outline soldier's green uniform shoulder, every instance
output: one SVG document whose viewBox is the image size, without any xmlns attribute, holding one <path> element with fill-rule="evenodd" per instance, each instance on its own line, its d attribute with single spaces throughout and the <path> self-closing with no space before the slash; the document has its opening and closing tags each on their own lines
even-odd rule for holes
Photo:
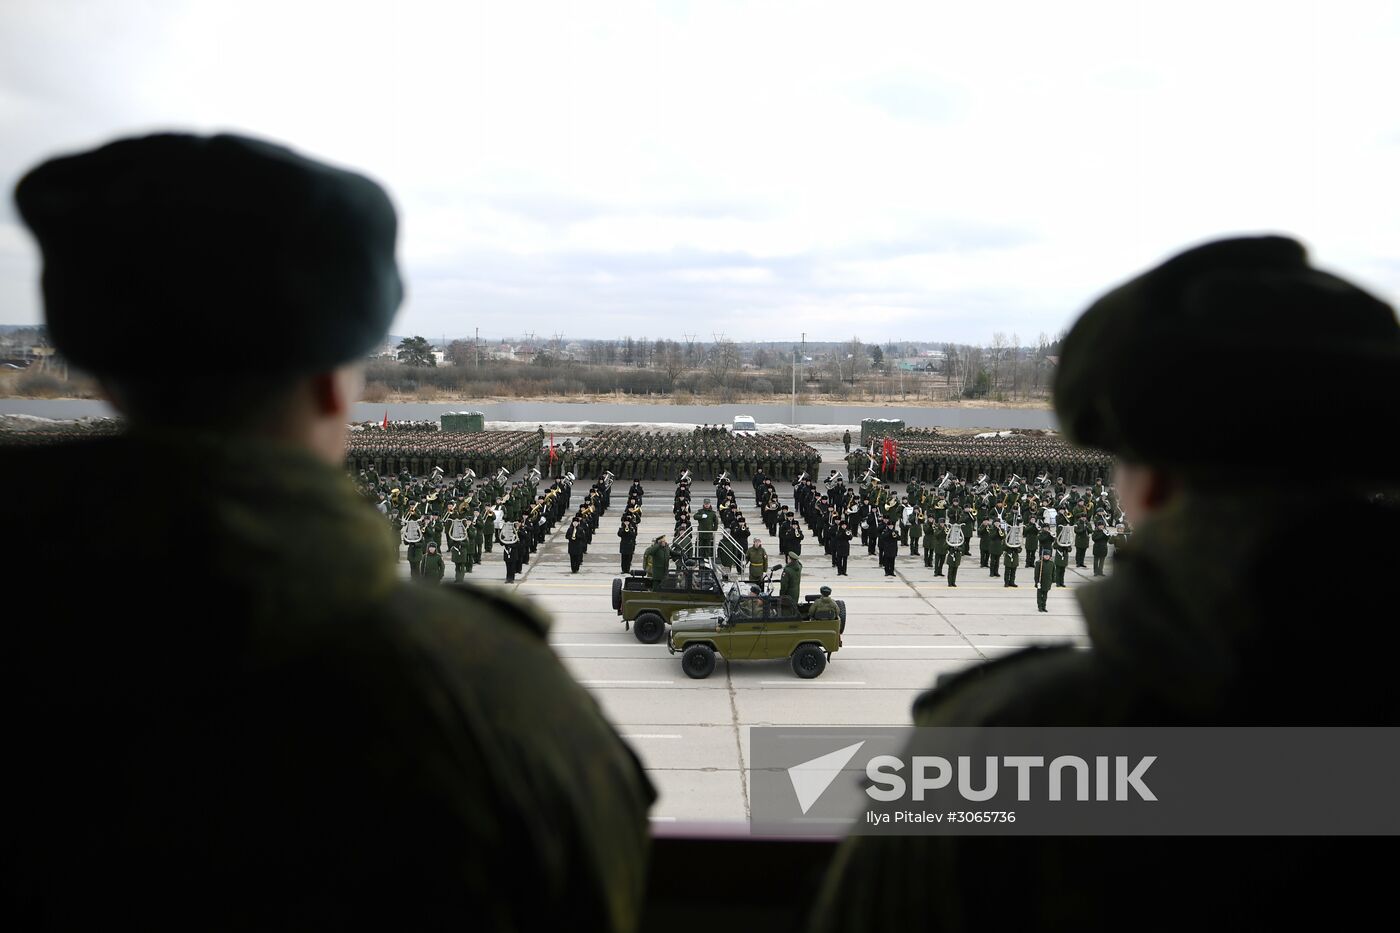
<svg viewBox="0 0 1400 933">
<path fill-rule="evenodd" d="M 1098 679 L 1092 653 L 1068 643 L 1044 646 L 1033 646 L 939 677 L 934 687 L 917 698 L 912 709 L 916 726 L 1075 725 L 1075 716 L 1099 709 L 1102 716 L 1103 695 L 1094 687 Z"/>
</svg>

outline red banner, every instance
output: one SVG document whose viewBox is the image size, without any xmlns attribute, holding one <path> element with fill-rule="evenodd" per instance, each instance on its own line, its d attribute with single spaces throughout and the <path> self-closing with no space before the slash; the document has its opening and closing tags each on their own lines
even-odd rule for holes
<svg viewBox="0 0 1400 933">
<path fill-rule="evenodd" d="M 882 445 L 882 460 L 881 473 L 893 473 L 897 462 L 897 449 L 894 440 L 890 438 L 885 438 Z"/>
</svg>

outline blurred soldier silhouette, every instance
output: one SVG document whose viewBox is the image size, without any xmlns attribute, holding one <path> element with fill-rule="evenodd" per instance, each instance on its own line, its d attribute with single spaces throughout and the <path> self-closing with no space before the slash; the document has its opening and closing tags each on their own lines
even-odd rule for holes
<svg viewBox="0 0 1400 933">
<path fill-rule="evenodd" d="M 1400 510 L 1383 495 L 1400 481 L 1400 460 L 1379 453 L 1375 429 L 1400 383 L 1400 326 L 1391 307 L 1349 283 L 1312 267 L 1299 243 L 1278 236 L 1218 241 L 1185 252 L 1103 296 L 1082 315 L 1065 339 L 1053 391 L 1059 421 L 1070 440 L 1116 454 L 1116 487 L 1137 533 L 1117 551 L 1114 574 L 1075 592 L 1086 618 L 1090 648 L 1037 646 L 945 678 L 915 703 L 915 723 L 929 726 L 1395 725 L 1398 703 L 1393 685 L 1397 638 L 1393 625 L 1367 626 L 1365 651 L 1348 651 L 1344 664 L 1329 664 L 1317 657 L 1319 632 L 1339 622 L 1393 618 L 1393 599 L 1383 586 L 1295 584 L 1279 566 L 1278 551 L 1296 538 L 1298 481 L 1326 492 L 1329 512 L 1362 529 L 1400 528 Z M 1214 928 L 1357 927 L 1390 906 L 1389 849 L 1354 838 L 1123 838 L 910 836 L 853 838 L 845 842 L 811 917 L 821 930 Z M 1326 424 L 1330 454 L 1301 473 L 1277 468 L 1298 458 L 1299 431 Z M 1355 405 L 1344 405 L 1319 386 L 1344 386 Z M 1307 360 L 1308 379 L 1298 379 L 1299 360 Z"/>
<path fill-rule="evenodd" d="M 10 802 L 6 807 L 7 900 L 12 928 L 344 928 L 349 926 L 628 929 L 635 926 L 644 882 L 651 789 L 634 756 L 547 646 L 545 619 L 529 606 L 492 591 L 400 582 L 382 516 L 357 495 L 343 468 L 347 421 L 362 384 L 362 359 L 382 342 L 401 299 L 394 208 L 378 183 L 265 142 L 237 136 L 160 135 L 125 140 L 39 165 L 19 182 L 15 203 L 42 251 L 45 312 L 54 347 L 74 365 L 94 374 L 130 426 L 122 436 L 6 453 L 0 468 L 9 495 L 0 513 L 5 529 L 32 527 L 61 500 L 114 555 L 79 570 L 58 546 L 7 536 L 0 565 L 25 585 L 10 587 L 7 690 Z M 201 574 L 166 577 L 149 573 L 186 557 L 180 538 L 198 542 Z M 159 494 L 134 496 L 158 476 Z"/>
</svg>

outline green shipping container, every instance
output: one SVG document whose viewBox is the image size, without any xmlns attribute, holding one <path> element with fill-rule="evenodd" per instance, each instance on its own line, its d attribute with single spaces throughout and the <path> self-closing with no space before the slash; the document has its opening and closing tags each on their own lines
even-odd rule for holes
<svg viewBox="0 0 1400 933">
<path fill-rule="evenodd" d="M 469 411 L 467 412 L 450 412 L 441 414 L 441 428 L 443 432 L 458 433 L 477 433 L 485 431 L 485 416 L 483 412 L 477 411 Z"/>
<path fill-rule="evenodd" d="M 906 427 L 904 420 L 888 419 L 862 419 L 861 424 L 861 446 L 868 448 L 872 441 L 879 441 L 883 438 L 893 436 Z"/>
</svg>

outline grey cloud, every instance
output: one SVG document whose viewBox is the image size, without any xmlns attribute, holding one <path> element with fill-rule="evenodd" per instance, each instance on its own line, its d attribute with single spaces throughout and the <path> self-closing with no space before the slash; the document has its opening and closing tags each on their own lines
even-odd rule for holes
<svg viewBox="0 0 1400 933">
<path fill-rule="evenodd" d="M 887 76 L 861 87 L 861 95 L 868 103 L 898 119 L 927 124 L 942 124 L 954 122 L 967 111 L 967 92 L 934 77 L 907 72 Z"/>
</svg>

